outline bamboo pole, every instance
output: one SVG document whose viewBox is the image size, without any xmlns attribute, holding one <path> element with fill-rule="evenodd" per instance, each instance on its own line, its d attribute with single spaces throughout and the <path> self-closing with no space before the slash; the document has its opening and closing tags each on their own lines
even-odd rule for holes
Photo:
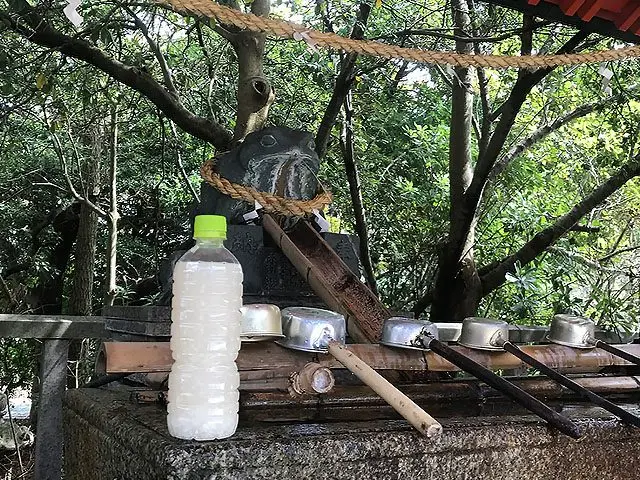
<svg viewBox="0 0 640 480">
<path fill-rule="evenodd" d="M 328 345 L 329 353 L 381 397 L 421 433 L 429 438 L 441 435 L 442 431 L 441 424 L 374 370 L 359 358 L 345 346 L 338 342 L 332 340 Z"/>
<path fill-rule="evenodd" d="M 134 372 L 168 372 L 173 362 L 168 342 L 106 342 L 104 346 L 105 373 Z M 243 344 L 236 362 L 240 371 L 287 369 L 291 372 L 300 370 L 307 362 L 316 361 L 323 366 L 335 369 L 344 368 L 332 355 L 315 354 L 289 350 L 271 342 L 260 342 L 252 344 Z M 433 352 L 390 348 L 379 345 L 367 344 L 350 344 L 349 349 L 366 363 L 376 370 L 395 370 L 440 372 L 459 371 L 457 367 Z M 521 346 L 522 351 L 550 367 L 565 372 L 597 372 L 606 366 L 630 365 L 630 363 L 601 349 L 580 350 L 558 345 Z M 516 369 L 524 365 L 521 360 L 507 352 L 490 352 L 474 350 L 454 345 L 454 349 L 491 370 Z M 627 344 L 616 346 L 631 354 L 640 355 L 640 344 Z"/>
</svg>

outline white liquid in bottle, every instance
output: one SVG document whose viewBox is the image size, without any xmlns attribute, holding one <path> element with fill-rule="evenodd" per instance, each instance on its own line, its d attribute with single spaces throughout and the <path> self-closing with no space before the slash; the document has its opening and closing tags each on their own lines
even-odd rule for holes
<svg viewBox="0 0 640 480">
<path fill-rule="evenodd" d="M 167 418 L 169 432 L 172 436 L 183 439 L 209 440 L 226 438 L 234 434 L 237 427 L 239 399 L 239 375 L 235 361 L 240 347 L 242 290 L 242 269 L 231 253 L 222 246 L 222 239 L 198 239 L 197 245 L 183 256 L 175 265 L 173 277 L 173 296 L 172 305 L 171 348 L 174 361 L 169 378 Z"/>
</svg>

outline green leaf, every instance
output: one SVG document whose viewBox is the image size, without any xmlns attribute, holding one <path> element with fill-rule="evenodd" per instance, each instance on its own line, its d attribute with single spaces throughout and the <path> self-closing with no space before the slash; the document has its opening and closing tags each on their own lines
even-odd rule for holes
<svg viewBox="0 0 640 480">
<path fill-rule="evenodd" d="M 39 90 L 42 90 L 43 88 L 47 83 L 47 77 L 41 72 L 37 74 L 36 79 L 36 85 Z"/>
</svg>

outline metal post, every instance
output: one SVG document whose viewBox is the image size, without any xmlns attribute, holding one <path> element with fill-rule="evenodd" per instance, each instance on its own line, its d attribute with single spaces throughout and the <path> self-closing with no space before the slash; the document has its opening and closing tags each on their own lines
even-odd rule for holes
<svg viewBox="0 0 640 480">
<path fill-rule="evenodd" d="M 66 385 L 66 374 L 69 344 L 70 340 L 48 339 L 44 343 L 41 361 L 40 384 L 35 452 L 35 472 L 34 479 L 39 480 L 60 480 L 62 475 L 63 439 L 62 403 Z"/>
</svg>

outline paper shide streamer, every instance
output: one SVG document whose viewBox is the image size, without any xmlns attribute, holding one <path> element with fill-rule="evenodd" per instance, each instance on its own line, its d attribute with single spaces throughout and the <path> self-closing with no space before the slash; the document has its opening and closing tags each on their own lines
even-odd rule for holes
<svg viewBox="0 0 640 480">
<path fill-rule="evenodd" d="M 62 11 L 72 24 L 77 28 L 81 26 L 83 21 L 83 17 L 76 11 L 79 6 L 82 0 L 68 0 L 68 5 Z"/>
</svg>

